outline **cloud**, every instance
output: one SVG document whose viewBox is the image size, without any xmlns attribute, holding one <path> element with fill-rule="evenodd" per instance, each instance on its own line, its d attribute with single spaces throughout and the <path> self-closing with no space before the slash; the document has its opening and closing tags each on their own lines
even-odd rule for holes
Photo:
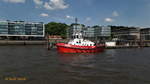
<svg viewBox="0 0 150 84">
<path fill-rule="evenodd" d="M 68 3 L 67 5 L 66 2 L 63 0 L 51 0 L 47 1 L 41 0 L 34 0 L 32 1 L 36 4 L 36 8 L 44 8 L 48 10 L 60 10 L 65 9 L 69 7 Z M 3 0 L 1 1 L 12 3 L 24 3 L 28 0 Z"/>
<path fill-rule="evenodd" d="M 116 17 L 120 15 L 119 14 L 117 11 L 113 11 L 112 16 Z"/>
<path fill-rule="evenodd" d="M 37 5 L 42 5 L 43 3 L 43 1 L 41 0 L 33 0 L 33 2 Z"/>
<path fill-rule="evenodd" d="M 49 15 L 45 13 L 41 13 L 40 16 L 44 17 L 48 17 Z"/>
<path fill-rule="evenodd" d="M 84 24 L 89 25 L 92 23 L 92 18 L 90 17 L 86 17 L 84 21 Z"/>
<path fill-rule="evenodd" d="M 107 22 L 114 22 L 115 20 L 111 18 L 105 18 L 104 21 Z"/>
<path fill-rule="evenodd" d="M 74 19 L 74 17 L 69 15 L 66 15 L 65 18 L 68 19 Z"/>
<path fill-rule="evenodd" d="M 3 0 L 3 1 L 11 3 L 25 3 L 26 0 Z"/>
<path fill-rule="evenodd" d="M 116 18 L 117 16 L 118 18 L 119 14 L 117 11 L 113 11 L 111 16 L 104 19 L 105 22 L 114 22 Z"/>
<path fill-rule="evenodd" d="M 88 17 L 84 20 L 87 22 L 91 21 L 92 19 L 89 17 Z"/>
<path fill-rule="evenodd" d="M 64 0 L 49 0 L 49 2 L 45 2 L 44 7 L 45 9 L 50 10 L 55 10 L 64 9 L 68 8 L 69 5 L 64 2 Z"/>
</svg>

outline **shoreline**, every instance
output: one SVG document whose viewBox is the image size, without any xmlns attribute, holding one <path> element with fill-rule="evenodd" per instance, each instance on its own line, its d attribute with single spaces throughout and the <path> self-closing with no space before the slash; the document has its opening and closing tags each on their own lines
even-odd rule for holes
<svg viewBox="0 0 150 84">
<path fill-rule="evenodd" d="M 53 39 L 49 40 L 49 42 L 46 41 L 48 40 L 0 40 L 0 46 L 13 45 L 47 45 L 48 48 L 56 48 L 56 46 L 55 45 L 51 45 L 56 43 L 59 42 L 64 42 L 68 41 L 66 39 L 64 40 L 51 40 Z M 150 46 L 146 46 L 132 45 L 128 46 L 122 45 L 119 45 L 115 46 L 106 46 L 105 49 L 119 49 L 134 48 L 141 48 L 150 47 Z"/>
<path fill-rule="evenodd" d="M 40 41 L 34 40 L 36 41 L 31 40 L 33 41 L 25 40 L 0 40 L 0 45 L 45 45 L 46 44 L 46 40 L 40 40 L 42 41 L 38 40 Z"/>
</svg>

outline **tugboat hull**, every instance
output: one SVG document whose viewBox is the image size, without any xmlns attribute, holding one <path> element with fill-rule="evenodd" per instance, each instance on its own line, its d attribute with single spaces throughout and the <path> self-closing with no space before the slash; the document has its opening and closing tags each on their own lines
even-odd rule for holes
<svg viewBox="0 0 150 84">
<path fill-rule="evenodd" d="M 62 43 L 58 43 L 56 44 L 58 52 L 63 53 L 95 53 L 104 51 L 104 45 L 94 46 L 83 46 L 71 45 Z"/>
</svg>

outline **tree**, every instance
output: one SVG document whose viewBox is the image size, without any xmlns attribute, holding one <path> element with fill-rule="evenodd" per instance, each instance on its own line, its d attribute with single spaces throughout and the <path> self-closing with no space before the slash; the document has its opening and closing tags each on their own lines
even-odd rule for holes
<svg viewBox="0 0 150 84">
<path fill-rule="evenodd" d="M 78 25 L 80 25 L 84 27 L 86 26 L 83 24 L 73 23 L 69 26 Z"/>
<path fill-rule="evenodd" d="M 91 26 L 94 28 L 101 27 L 98 25 L 93 25 L 95 26 Z"/>
<path fill-rule="evenodd" d="M 45 28 L 47 30 L 45 30 L 47 34 L 52 35 L 59 35 L 63 37 L 64 38 L 66 38 L 68 25 L 64 23 L 51 22 L 47 24 L 46 23 Z"/>
</svg>

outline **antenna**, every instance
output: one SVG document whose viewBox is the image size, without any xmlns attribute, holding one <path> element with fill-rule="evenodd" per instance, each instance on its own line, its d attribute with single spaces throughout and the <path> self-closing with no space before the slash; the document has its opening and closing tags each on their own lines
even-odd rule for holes
<svg viewBox="0 0 150 84">
<path fill-rule="evenodd" d="M 79 19 L 75 18 L 75 29 L 76 31 L 75 32 L 77 33 L 77 26 L 78 20 Z"/>
<path fill-rule="evenodd" d="M 78 22 L 78 19 L 76 17 L 75 20 L 76 26 Z"/>
</svg>

